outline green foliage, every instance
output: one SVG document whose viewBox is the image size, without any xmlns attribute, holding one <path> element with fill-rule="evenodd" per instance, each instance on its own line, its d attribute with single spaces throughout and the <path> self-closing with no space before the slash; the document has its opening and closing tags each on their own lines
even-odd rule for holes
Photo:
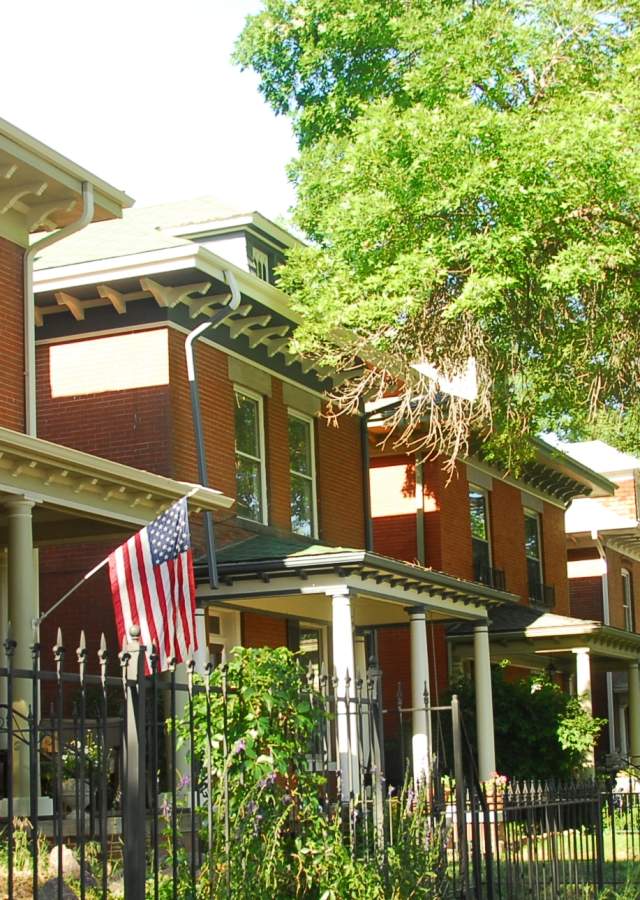
<svg viewBox="0 0 640 900">
<path fill-rule="evenodd" d="M 545 675 L 507 681 L 504 666 L 492 667 L 492 678 L 497 770 L 514 779 L 568 778 L 579 773 L 587 754 L 606 721 L 594 718 L 583 709 L 578 699 L 571 697 Z M 452 686 L 452 691 L 459 695 L 465 717 L 465 723 L 472 747 L 476 747 L 474 714 L 475 706 L 474 686 L 472 680 L 462 679 Z"/>
<path fill-rule="evenodd" d="M 640 337 L 640 48 L 637 0 L 409 0 L 263 0 L 263 11 L 249 18 L 237 46 L 237 61 L 257 72 L 263 93 L 277 112 L 290 115 L 302 149 L 290 172 L 298 191 L 296 220 L 313 244 L 292 251 L 280 278 L 305 318 L 296 334 L 297 348 L 347 368 L 358 354 L 375 362 L 378 368 L 346 381 L 338 401 L 349 409 L 364 394 L 400 386 L 406 402 L 396 422 L 417 427 L 427 412 L 433 422 L 426 439 L 447 453 L 468 441 L 470 431 L 493 436 L 494 452 L 505 458 L 521 449 L 522 436 L 539 428 L 584 430 L 598 410 L 623 410 L 637 423 L 640 413 L 638 341 Z M 470 355 L 476 359 L 480 386 L 478 401 L 450 400 L 443 404 L 432 383 L 412 372 L 411 363 L 425 358 L 449 375 L 461 369 Z"/>
<path fill-rule="evenodd" d="M 195 750 L 204 786 L 210 752 L 213 774 L 214 852 L 199 875 L 194 893 L 189 883 L 188 862 L 183 848 L 172 848 L 170 828 L 164 835 L 169 861 L 175 851 L 181 876 L 180 900 L 230 896 L 252 900 L 270 900 L 274 897 L 294 897 L 332 900 L 347 897 L 357 900 L 442 896 L 436 876 L 440 860 L 440 835 L 427 835 L 420 799 L 406 794 L 393 810 L 395 839 L 386 871 L 382 861 L 369 846 L 371 858 L 367 860 L 350 845 L 349 816 L 364 815 L 361 808 L 346 810 L 329 802 L 324 778 L 310 771 L 308 758 L 313 738 L 325 717 L 320 697 L 309 684 L 296 656 L 286 649 L 260 649 L 236 648 L 225 673 L 219 668 L 211 675 L 210 725 L 207 729 L 205 694 L 194 695 L 195 727 Z M 227 753 L 223 750 L 224 706 L 220 692 L 224 678 L 227 684 Z M 228 784 L 229 844 L 225 840 L 225 777 Z M 176 727 L 182 740 L 189 738 L 189 723 L 187 715 Z M 162 891 L 169 892 L 171 882 L 163 877 Z M 162 811 L 168 825 L 172 811 L 167 807 Z"/>
<path fill-rule="evenodd" d="M 601 730 L 606 723 L 605 719 L 593 717 L 582 705 L 579 698 L 570 696 L 563 715 L 558 723 L 557 734 L 560 745 L 563 749 L 580 758 L 584 758 L 592 748 Z"/>
</svg>

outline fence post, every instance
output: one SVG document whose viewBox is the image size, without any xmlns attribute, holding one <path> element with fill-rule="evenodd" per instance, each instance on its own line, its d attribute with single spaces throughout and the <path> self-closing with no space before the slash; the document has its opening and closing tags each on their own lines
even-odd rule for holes
<svg viewBox="0 0 640 900">
<path fill-rule="evenodd" d="M 133 626 L 130 630 L 131 643 L 126 646 L 121 657 L 126 666 L 125 677 L 125 727 L 123 753 L 124 761 L 124 819 L 123 823 L 124 841 L 124 881 L 125 897 L 145 897 L 146 863 L 146 814 L 145 793 L 146 779 L 145 764 L 146 760 L 145 745 L 145 695 L 144 648 L 138 641 L 141 632 L 138 626 Z"/>
<path fill-rule="evenodd" d="M 464 897 L 470 897 L 466 824 L 465 788 L 460 711 L 458 695 L 454 694 L 451 698 L 452 732 L 453 744 L 457 832 L 460 861 L 460 873 Z"/>
</svg>

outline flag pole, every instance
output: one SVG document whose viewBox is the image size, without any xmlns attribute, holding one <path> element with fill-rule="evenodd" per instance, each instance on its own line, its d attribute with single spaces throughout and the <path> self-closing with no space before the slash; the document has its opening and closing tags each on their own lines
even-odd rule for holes
<svg viewBox="0 0 640 900">
<path fill-rule="evenodd" d="M 36 633 L 42 622 L 91 577 L 104 567 L 108 563 L 111 553 L 89 571 L 48 609 L 42 614 L 32 620 L 32 627 Z M 174 502 L 177 503 L 184 499 L 188 500 L 200 489 L 201 485 L 194 485 L 191 489 L 185 496 Z"/>
<path fill-rule="evenodd" d="M 90 578 L 107 564 L 109 557 L 107 556 L 88 572 L 73 586 L 54 603 L 51 607 L 38 617 L 34 619 L 32 623 L 34 630 L 38 629 L 42 622 L 70 596 Z"/>
</svg>

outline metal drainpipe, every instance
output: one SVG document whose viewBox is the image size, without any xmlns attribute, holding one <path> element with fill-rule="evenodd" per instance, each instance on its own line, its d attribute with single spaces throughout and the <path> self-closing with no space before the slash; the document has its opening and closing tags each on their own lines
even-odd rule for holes
<svg viewBox="0 0 640 900">
<path fill-rule="evenodd" d="M 361 458 L 363 470 L 362 476 L 363 480 L 363 508 L 365 523 L 365 549 L 372 552 L 374 548 L 373 533 L 373 527 L 371 511 L 371 501 L 370 478 L 369 469 L 370 459 L 368 437 L 368 420 L 371 414 L 367 414 L 363 407 L 360 416 Z"/>
<path fill-rule="evenodd" d="M 94 213 L 94 198 L 93 185 L 88 182 L 82 182 L 82 191 L 83 209 L 79 218 L 73 223 L 46 236 L 30 246 L 25 252 L 23 271 L 25 369 L 24 373 L 25 395 L 25 434 L 36 437 L 37 432 L 36 386 L 35 363 L 35 318 L 33 288 L 33 264 L 38 252 L 72 234 L 82 229 L 92 222 Z"/>
<path fill-rule="evenodd" d="M 208 475 L 198 387 L 193 347 L 196 340 L 210 328 L 215 327 L 240 306 L 241 294 L 235 278 L 232 272 L 224 270 L 223 274 L 230 289 L 230 299 L 228 305 L 217 311 L 209 320 L 195 327 L 186 338 L 185 349 L 188 381 L 189 381 L 200 485 L 208 487 Z M 218 578 L 215 551 L 215 540 L 212 513 L 207 510 L 204 515 L 206 542 L 206 548 L 210 586 L 214 589 L 218 587 Z"/>
</svg>

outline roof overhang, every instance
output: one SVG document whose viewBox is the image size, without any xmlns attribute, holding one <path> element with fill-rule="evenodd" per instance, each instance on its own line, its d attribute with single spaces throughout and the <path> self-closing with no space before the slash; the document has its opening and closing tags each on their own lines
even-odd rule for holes
<svg viewBox="0 0 640 900">
<path fill-rule="evenodd" d="M 161 228 L 164 233 L 179 237 L 188 237 L 194 239 L 205 237 L 211 235 L 238 231 L 240 229 L 253 229 L 267 234 L 284 247 L 305 246 L 304 242 L 257 211 L 227 217 L 212 219 L 208 221 L 171 226 Z"/>
<path fill-rule="evenodd" d="M 592 666 L 597 670 L 610 671 L 623 668 L 630 663 L 640 661 L 640 635 L 594 621 L 577 619 L 547 613 L 541 615 L 529 625 L 522 628 L 489 629 L 492 660 L 510 659 L 511 663 L 541 668 L 551 659 L 557 667 L 569 671 L 573 669 L 576 650 L 587 649 L 592 656 Z M 448 636 L 455 658 L 473 657 L 472 635 L 455 633 Z"/>
<path fill-rule="evenodd" d="M 120 217 L 123 209 L 132 205 L 133 200 L 125 194 L 3 119 L 0 119 L 0 234 L 25 246 L 30 233 L 64 227 L 77 219 L 81 210 L 82 184 L 88 182 L 94 187 L 95 221 Z"/>
<path fill-rule="evenodd" d="M 193 327 L 203 321 L 229 301 L 228 272 L 234 276 L 242 296 L 242 304 L 218 325 L 218 329 L 227 329 L 232 340 L 242 337 L 247 341 L 250 351 L 256 351 L 280 368 L 295 370 L 297 364 L 303 377 L 311 374 L 316 389 L 321 389 L 334 372 L 310 359 L 298 357 L 289 351 L 289 342 L 301 317 L 290 308 L 287 294 L 197 244 L 185 243 L 184 245 L 85 263 L 38 269 L 34 273 L 34 288 L 36 296 L 36 337 L 42 339 L 48 333 L 41 327 L 64 315 L 74 325 L 92 315 L 113 313 L 113 328 L 122 327 L 122 318 L 127 314 L 134 319 L 146 300 L 183 318 Z M 87 334 L 92 330 L 88 327 L 81 332 Z"/>
<path fill-rule="evenodd" d="M 320 608 L 318 598 L 326 598 L 338 587 L 348 590 L 353 596 L 370 602 L 360 607 L 366 610 L 367 621 L 355 619 L 357 625 L 381 625 L 408 621 L 407 608 L 416 607 L 423 608 L 431 620 L 462 619 L 485 622 L 488 606 L 517 602 L 514 595 L 362 550 L 338 551 L 329 553 L 292 555 L 281 559 L 255 559 L 219 563 L 220 586 L 215 590 L 202 583 L 198 590 L 199 601 L 204 604 L 218 604 L 285 614 L 310 615 Z M 204 582 L 206 575 L 204 568 L 195 567 L 197 579 Z M 387 607 L 385 615 L 381 613 L 381 604 Z"/>
<path fill-rule="evenodd" d="M 0 427 L 0 505 L 13 497 L 23 497 L 34 502 L 34 538 L 37 544 L 58 543 L 71 539 L 85 540 L 127 533 L 141 528 L 174 502 L 187 494 L 192 512 L 230 507 L 234 501 L 214 489 L 177 481 Z M 6 527 L 4 516 L 0 509 L 0 540 Z"/>
</svg>

